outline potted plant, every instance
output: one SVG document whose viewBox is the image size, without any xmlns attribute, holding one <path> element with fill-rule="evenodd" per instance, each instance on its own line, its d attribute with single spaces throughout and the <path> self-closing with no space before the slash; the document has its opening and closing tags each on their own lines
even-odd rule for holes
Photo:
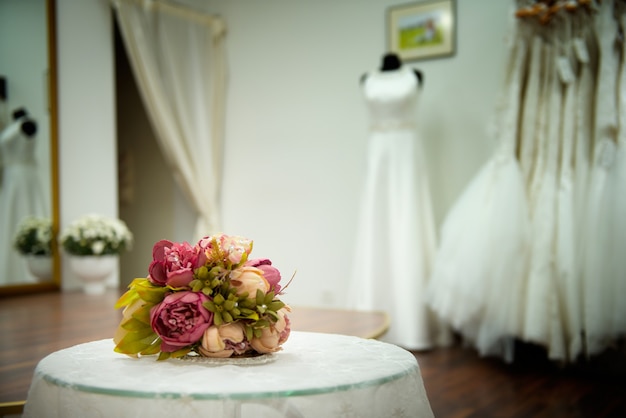
<svg viewBox="0 0 626 418">
<path fill-rule="evenodd" d="M 52 223 L 50 219 L 45 217 L 28 216 L 21 221 L 13 241 L 13 245 L 16 250 L 25 257 L 27 267 L 31 274 L 41 281 L 46 281 L 51 280 L 53 275 L 52 244 L 53 235 L 52 228 Z"/>
<path fill-rule="evenodd" d="M 76 220 L 64 228 L 60 236 L 60 243 L 65 252 L 69 257 L 70 267 L 83 283 L 84 292 L 92 294 L 102 294 L 105 290 L 105 281 L 111 274 L 117 266 L 117 260 L 120 254 L 130 249 L 133 241 L 133 236 L 127 226 L 122 220 L 95 214 L 88 214 Z"/>
</svg>

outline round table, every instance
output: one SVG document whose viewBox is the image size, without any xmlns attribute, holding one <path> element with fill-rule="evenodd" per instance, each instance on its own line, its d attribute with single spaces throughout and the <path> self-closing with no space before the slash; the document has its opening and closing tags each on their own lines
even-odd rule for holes
<svg viewBox="0 0 626 418">
<path fill-rule="evenodd" d="M 157 362 L 155 356 L 132 358 L 113 352 L 114 344 L 110 339 L 82 344 L 50 354 L 39 362 L 28 394 L 23 417 L 82 417 L 135 417 L 273 417 L 433 417 L 416 359 L 411 353 L 397 346 L 374 340 L 334 334 L 293 332 L 281 351 L 268 356 L 240 360 L 190 360 L 172 359 Z"/>
</svg>

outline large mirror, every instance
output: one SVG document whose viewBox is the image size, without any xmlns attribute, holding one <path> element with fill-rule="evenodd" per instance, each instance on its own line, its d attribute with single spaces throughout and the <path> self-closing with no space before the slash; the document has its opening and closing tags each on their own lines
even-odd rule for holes
<svg viewBox="0 0 626 418">
<path fill-rule="evenodd" d="M 15 236 L 24 219 L 30 216 L 51 221 L 52 237 L 57 235 L 59 222 L 57 144 L 57 104 L 55 0 L 0 0 L 0 295 L 60 289 L 60 263 L 56 243 L 53 239 L 51 257 L 29 257 L 19 252 L 14 245 Z"/>
</svg>

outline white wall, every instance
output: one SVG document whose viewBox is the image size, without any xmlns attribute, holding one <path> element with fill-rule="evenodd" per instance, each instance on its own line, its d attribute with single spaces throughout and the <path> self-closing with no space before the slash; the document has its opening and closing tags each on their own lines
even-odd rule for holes
<svg viewBox="0 0 626 418">
<path fill-rule="evenodd" d="M 297 276 L 284 299 L 293 304 L 342 306 L 351 261 L 358 200 L 363 178 L 367 148 L 367 121 L 358 81 L 362 73 L 377 66 L 385 49 L 385 13 L 388 6 L 398 3 L 387 0 L 263 0 L 238 0 L 224 1 L 185 0 L 194 7 L 223 15 L 228 25 L 227 44 L 229 68 L 223 207 L 224 232 L 245 235 L 255 240 L 254 255 L 271 258 L 287 277 L 297 269 Z M 435 212 L 439 225 L 456 197 L 491 152 L 493 143 L 485 134 L 502 80 L 505 62 L 505 39 L 511 19 L 510 2 L 498 0 L 458 0 L 457 51 L 455 57 L 410 63 L 424 72 L 425 81 L 418 119 L 429 167 Z M 114 214 L 116 209 L 114 121 L 111 116 L 110 33 L 105 35 L 109 20 L 103 1 L 78 2 L 59 0 L 60 16 L 61 167 L 62 223 L 94 207 Z M 175 189 L 165 190 L 163 182 L 138 181 L 144 193 L 155 197 L 176 199 L 172 208 L 160 213 L 157 202 L 152 207 L 153 226 L 143 225 L 133 231 L 136 236 L 171 231 L 177 241 L 192 236 L 191 222 L 180 222 L 191 214 Z M 151 247 L 134 248 L 133 253 L 149 256 Z M 145 208 L 133 214 L 130 206 L 128 216 L 141 217 Z M 136 176 L 151 176 L 155 173 L 136 170 Z M 83 158 L 97 149 L 98 159 Z M 133 277 L 122 277 L 122 282 L 129 283 Z"/>
<path fill-rule="evenodd" d="M 57 0 L 58 83 L 59 101 L 59 151 L 61 228 L 79 217 L 89 213 L 97 213 L 108 216 L 117 216 L 118 207 L 116 142 L 114 108 L 114 83 L 111 15 L 108 0 L 77 1 L 73 0 Z M 64 261 L 62 272 L 64 290 L 77 288 L 78 282 Z"/>
<path fill-rule="evenodd" d="M 229 2 L 212 1 L 208 9 L 223 15 L 228 25 L 227 43 L 230 71 L 227 117 L 223 206 L 225 231 L 254 238 L 256 255 L 271 257 L 285 275 L 299 271 L 286 299 L 293 303 L 342 305 L 351 263 L 358 199 L 363 180 L 367 147 L 366 116 L 358 81 L 362 73 L 379 65 L 380 58 L 386 50 L 385 19 L 386 8 L 399 2 L 381 0 L 351 1 L 234 0 Z M 458 15 L 457 54 L 451 58 L 409 63 L 423 71 L 425 78 L 418 119 L 429 167 L 435 213 L 439 225 L 455 198 L 491 152 L 492 144 L 486 135 L 487 126 L 503 76 L 505 61 L 505 38 L 511 18 L 510 2 L 491 0 L 459 0 L 457 6 Z"/>
</svg>

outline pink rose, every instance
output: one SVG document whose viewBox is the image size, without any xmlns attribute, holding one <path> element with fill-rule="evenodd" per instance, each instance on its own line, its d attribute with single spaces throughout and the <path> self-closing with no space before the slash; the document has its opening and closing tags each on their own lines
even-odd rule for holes
<svg viewBox="0 0 626 418">
<path fill-rule="evenodd" d="M 249 344 L 245 337 L 245 333 L 243 325 L 239 322 L 234 322 L 219 326 L 211 326 L 204 332 L 201 345 L 199 348 L 200 353 L 206 357 L 216 357 L 223 358 L 230 357 L 234 354 L 242 354 L 249 350 Z"/>
<path fill-rule="evenodd" d="M 231 286 L 236 290 L 236 294 L 240 296 L 247 292 L 248 294 L 248 298 L 255 298 L 258 290 L 260 290 L 264 294 L 268 293 L 270 286 L 267 280 L 265 279 L 263 271 L 257 268 L 244 266 L 234 270 L 229 274 Z"/>
<path fill-rule="evenodd" d="M 202 304 L 210 299 L 201 292 L 182 291 L 167 295 L 162 302 L 151 309 L 151 324 L 152 328 L 162 340 L 161 351 L 166 352 L 172 352 L 199 341 L 205 331 L 212 323 L 213 313 L 207 310 Z"/>
<path fill-rule="evenodd" d="M 273 267 L 271 261 L 268 259 L 253 259 L 255 260 L 250 260 L 244 265 L 248 266 L 255 267 L 263 271 L 263 275 L 268 282 L 271 290 L 276 294 L 279 294 L 281 287 L 279 283 L 281 279 L 281 275 L 279 270 L 277 268 Z"/>
<path fill-rule="evenodd" d="M 251 347 L 256 351 L 260 353 L 269 353 L 278 351 L 281 349 L 281 345 L 287 340 L 290 334 L 290 321 L 286 314 L 291 309 L 287 306 L 286 306 L 277 312 L 279 319 L 268 327 L 262 329 L 262 335 L 259 337 L 254 337 L 250 342 Z"/>
<path fill-rule="evenodd" d="M 187 287 L 194 278 L 193 273 L 195 268 L 200 266 L 201 260 L 198 256 L 198 249 L 193 247 L 188 242 L 176 243 L 166 240 L 161 240 L 156 243 L 153 248 L 153 260 L 149 267 L 149 279 L 152 284 L 163 286 L 168 285 L 176 288 Z"/>
<path fill-rule="evenodd" d="M 202 238 L 198 243 L 198 247 L 202 249 L 210 263 L 218 263 L 227 262 L 233 266 L 241 263 L 243 258 L 248 256 L 252 250 L 253 242 L 249 239 L 238 236 L 233 236 L 221 234 L 211 236 Z M 214 251 L 215 242 L 217 244 L 219 252 Z M 222 257 L 216 258 L 217 253 L 222 254 Z"/>
</svg>

